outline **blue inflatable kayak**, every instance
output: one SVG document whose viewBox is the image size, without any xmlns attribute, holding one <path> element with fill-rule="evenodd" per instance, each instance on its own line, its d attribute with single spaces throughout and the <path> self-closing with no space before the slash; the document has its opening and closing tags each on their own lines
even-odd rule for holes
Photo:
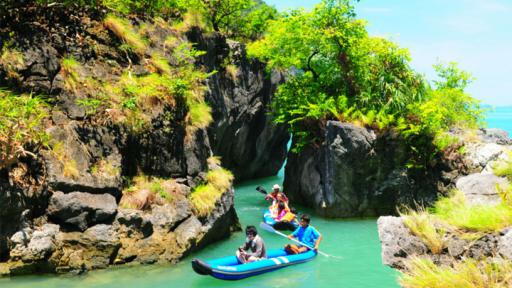
<svg viewBox="0 0 512 288">
<path fill-rule="evenodd" d="M 313 260 L 317 253 L 312 250 L 299 254 L 292 254 L 288 255 L 284 249 L 274 249 L 267 252 L 267 259 L 244 264 L 241 264 L 235 256 L 231 256 L 207 261 L 202 261 L 198 259 L 192 259 L 192 266 L 195 272 L 202 275 L 210 275 L 216 278 L 224 280 L 237 280 L 253 276 L 272 271 L 292 265 Z"/>
<path fill-rule="evenodd" d="M 263 220 L 265 224 L 271 225 L 274 229 L 279 230 L 289 230 L 294 231 L 299 225 L 297 221 L 296 220 L 292 222 L 277 222 L 273 219 L 269 210 L 266 210 L 264 214 L 263 215 Z"/>
</svg>

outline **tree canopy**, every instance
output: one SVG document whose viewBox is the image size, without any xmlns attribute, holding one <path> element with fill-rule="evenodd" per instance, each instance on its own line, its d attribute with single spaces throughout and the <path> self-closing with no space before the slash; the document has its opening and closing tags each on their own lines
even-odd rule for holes
<svg viewBox="0 0 512 288">
<path fill-rule="evenodd" d="M 361 122 L 365 125 L 375 126 L 380 128 L 400 126 L 405 135 L 432 133 L 440 134 L 446 130 L 449 125 L 465 125 L 474 126 L 479 116 L 477 103 L 462 91 L 471 79 L 468 73 L 458 70 L 454 63 L 447 66 L 436 66 L 442 80 L 435 82 L 436 90 L 432 89 L 427 81 L 410 67 L 410 56 L 407 50 L 384 38 L 370 36 L 365 28 L 366 22 L 356 18 L 354 7 L 349 0 L 324 0 L 311 11 L 295 10 L 269 22 L 267 32 L 263 38 L 249 45 L 249 55 L 267 61 L 270 69 L 279 69 L 288 73 L 288 81 L 280 86 L 272 105 L 273 113 L 277 122 L 290 124 L 291 132 L 296 136 L 298 147 L 314 142 L 326 120 L 335 119 Z M 427 113 L 427 106 L 442 103 L 461 108 L 455 110 L 463 114 L 454 115 L 454 110 L 446 111 L 435 111 L 433 117 L 437 118 L 443 125 L 416 128 L 423 123 L 421 113 Z M 457 88 L 458 92 L 445 89 Z"/>
</svg>

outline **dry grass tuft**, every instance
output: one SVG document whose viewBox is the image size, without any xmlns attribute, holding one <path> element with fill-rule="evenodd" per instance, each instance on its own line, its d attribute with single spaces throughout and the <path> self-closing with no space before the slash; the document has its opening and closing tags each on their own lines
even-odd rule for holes
<svg viewBox="0 0 512 288">
<path fill-rule="evenodd" d="M 440 254 L 446 246 L 444 239 L 446 233 L 446 229 L 442 227 L 442 224 L 437 221 L 435 217 L 422 209 L 418 211 L 409 210 L 405 212 L 401 213 L 405 225 L 410 229 L 411 233 L 419 237 L 431 251 L 434 254 Z"/>
<path fill-rule="evenodd" d="M 219 201 L 221 197 L 231 186 L 234 178 L 231 172 L 224 169 L 220 168 L 215 170 L 210 170 L 207 175 L 207 184 L 200 185 L 196 187 L 189 197 L 193 207 L 194 212 L 201 217 L 205 217 L 215 208 L 215 204 Z"/>
<path fill-rule="evenodd" d="M 112 32 L 124 42 L 136 53 L 140 55 L 144 55 L 147 49 L 147 44 L 145 40 L 139 35 L 129 20 L 120 18 L 113 15 L 109 15 L 105 18 L 104 23 L 105 27 L 112 31 Z"/>
<path fill-rule="evenodd" d="M 238 68 L 237 66 L 232 64 L 227 64 L 225 68 L 226 73 L 228 74 L 233 81 L 236 81 L 238 78 Z"/>
<path fill-rule="evenodd" d="M 400 284 L 406 288 L 445 288 L 449 287 L 466 288 L 501 288 L 512 287 L 512 262 L 497 258 L 489 258 L 479 261 L 470 258 L 459 262 L 455 262 L 454 267 L 436 266 L 430 259 L 416 258 L 412 258 L 406 262 L 406 270 L 399 280 Z"/>
<path fill-rule="evenodd" d="M 120 207 L 134 209 L 145 210 L 150 209 L 152 205 L 162 205 L 168 203 L 172 203 L 176 200 L 185 197 L 177 183 L 174 179 L 168 179 L 154 178 L 143 176 L 138 176 L 133 179 L 133 185 L 123 191 L 123 195 L 120 202 Z"/>
</svg>

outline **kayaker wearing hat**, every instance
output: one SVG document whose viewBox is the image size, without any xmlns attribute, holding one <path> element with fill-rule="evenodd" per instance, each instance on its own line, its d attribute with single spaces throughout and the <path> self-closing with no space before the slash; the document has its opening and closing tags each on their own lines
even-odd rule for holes
<svg viewBox="0 0 512 288">
<path fill-rule="evenodd" d="M 288 199 L 284 193 L 280 192 L 280 186 L 277 184 L 276 183 L 273 187 L 273 191 L 265 196 L 265 199 L 273 202 L 273 205 L 279 203 L 277 202 L 282 201 L 288 204 Z"/>
</svg>

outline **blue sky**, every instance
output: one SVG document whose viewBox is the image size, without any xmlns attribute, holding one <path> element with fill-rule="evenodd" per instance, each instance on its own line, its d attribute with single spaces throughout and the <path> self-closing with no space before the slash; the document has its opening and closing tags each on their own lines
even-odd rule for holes
<svg viewBox="0 0 512 288">
<path fill-rule="evenodd" d="M 472 73 L 476 78 L 467 91 L 473 96 L 486 104 L 501 106 L 506 105 L 512 105 L 512 0 L 428 0 L 422 1 L 400 0 L 362 0 L 355 4 L 358 17 L 368 20 L 368 30 L 373 35 L 386 37 L 409 49 L 412 57 L 412 65 L 417 71 L 426 75 L 429 80 L 436 77 L 431 65 L 439 61 L 455 61 L 459 63 L 459 67 Z M 311 8 L 321 0 L 264 0 L 270 4 L 281 10 L 300 7 Z"/>
</svg>

